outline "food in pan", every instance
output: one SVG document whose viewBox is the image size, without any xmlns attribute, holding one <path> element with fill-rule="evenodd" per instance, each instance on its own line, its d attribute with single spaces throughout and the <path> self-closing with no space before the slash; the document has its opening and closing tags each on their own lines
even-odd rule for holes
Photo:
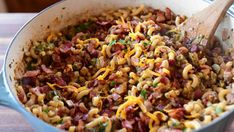
<svg viewBox="0 0 234 132">
<path fill-rule="evenodd" d="M 186 33 L 176 28 L 187 19 L 185 16 L 176 15 L 168 8 L 163 11 L 142 5 L 138 7 L 132 7 L 115 10 L 108 10 L 97 16 L 88 17 L 82 20 L 76 25 L 70 25 L 58 32 L 54 32 L 47 36 L 44 40 L 38 41 L 33 41 L 29 51 L 25 53 L 22 61 L 25 66 L 23 75 L 17 78 L 16 90 L 19 99 L 26 108 L 29 111 L 39 118 L 52 125 L 71 132 L 76 131 L 119 131 L 123 132 L 128 131 L 139 131 L 144 132 L 149 131 L 153 132 L 158 131 L 190 131 L 201 128 L 227 111 L 233 108 L 234 98 L 233 87 L 232 85 L 234 72 L 233 67 L 232 48 L 227 51 L 223 51 L 219 42 L 215 39 L 212 40 L 212 46 L 208 49 L 202 45 L 205 39 L 201 36 L 191 39 L 185 37 Z"/>
</svg>

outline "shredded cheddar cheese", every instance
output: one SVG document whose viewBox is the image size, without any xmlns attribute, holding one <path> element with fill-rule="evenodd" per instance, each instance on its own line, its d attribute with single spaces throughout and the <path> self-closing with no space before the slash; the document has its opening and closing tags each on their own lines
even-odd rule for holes
<svg viewBox="0 0 234 132">
<path fill-rule="evenodd" d="M 104 80 L 104 78 L 108 75 L 111 70 L 110 69 L 106 69 L 104 73 L 96 78 L 99 80 Z"/>
<path fill-rule="evenodd" d="M 65 86 L 61 86 L 57 84 L 55 84 L 47 83 L 47 84 L 51 89 L 55 90 L 56 88 L 55 87 L 66 89 L 68 89 L 72 91 L 77 92 L 77 93 L 83 91 L 87 89 L 85 86 L 78 88 L 74 87 L 76 86 L 69 85 Z"/>
<path fill-rule="evenodd" d="M 123 104 L 120 105 L 116 113 L 116 117 L 121 117 L 122 119 L 126 119 L 126 113 L 124 109 L 129 106 L 132 105 L 136 105 L 136 104 L 141 108 L 142 112 L 146 114 L 149 118 L 153 120 L 157 123 L 159 122 L 156 116 L 148 112 L 147 111 L 147 110 L 142 101 L 142 98 L 140 97 L 131 96 L 128 96 L 124 98 L 128 100 Z"/>
</svg>

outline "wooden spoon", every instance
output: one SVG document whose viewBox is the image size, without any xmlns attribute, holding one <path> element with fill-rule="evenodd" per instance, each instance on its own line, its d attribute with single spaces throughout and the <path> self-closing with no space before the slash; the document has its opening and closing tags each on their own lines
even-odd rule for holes
<svg viewBox="0 0 234 132">
<path fill-rule="evenodd" d="M 199 12 L 195 14 L 191 17 L 186 20 L 180 27 L 180 29 L 185 31 L 186 33 L 186 37 L 190 39 L 191 40 L 199 36 L 201 36 L 205 38 L 203 43 L 201 43 L 202 46 L 209 47 L 209 42 L 214 35 L 215 32 L 218 26 L 224 17 L 227 11 L 232 4 L 233 4 L 234 0 L 215 0 L 211 5 Z"/>
</svg>

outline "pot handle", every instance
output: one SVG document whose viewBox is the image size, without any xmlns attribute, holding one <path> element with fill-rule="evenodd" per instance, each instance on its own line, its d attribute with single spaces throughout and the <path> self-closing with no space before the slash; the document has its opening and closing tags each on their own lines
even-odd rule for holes
<svg viewBox="0 0 234 132">
<path fill-rule="evenodd" d="M 0 105 L 1 105 L 17 110 L 19 103 L 18 105 L 17 101 L 13 95 L 10 90 L 6 85 L 5 87 L 4 76 L 2 69 L 0 72 Z"/>
</svg>

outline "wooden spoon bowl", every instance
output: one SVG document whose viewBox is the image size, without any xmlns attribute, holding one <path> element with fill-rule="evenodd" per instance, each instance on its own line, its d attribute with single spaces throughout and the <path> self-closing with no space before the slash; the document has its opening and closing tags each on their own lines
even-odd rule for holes
<svg viewBox="0 0 234 132">
<path fill-rule="evenodd" d="M 201 40 L 200 45 L 206 47 L 210 47 L 213 45 L 209 43 L 215 32 L 218 26 L 224 17 L 227 11 L 232 4 L 233 4 L 234 0 L 215 0 L 211 5 L 199 12 L 195 14 L 191 17 L 187 19 L 184 23 L 183 22 L 179 28 L 181 29 L 181 30 L 186 32 L 186 37 L 190 39 L 191 40 L 198 38 L 198 37 L 202 39 Z"/>
</svg>

